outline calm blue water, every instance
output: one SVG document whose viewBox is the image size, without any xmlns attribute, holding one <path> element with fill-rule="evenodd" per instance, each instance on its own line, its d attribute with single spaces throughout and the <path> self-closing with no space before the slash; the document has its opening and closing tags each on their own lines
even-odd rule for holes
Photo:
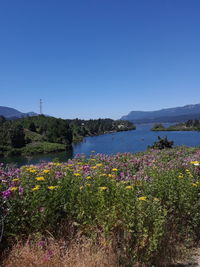
<svg viewBox="0 0 200 267">
<path fill-rule="evenodd" d="M 145 151 L 148 145 L 152 145 L 156 141 L 158 136 L 162 137 L 167 136 L 169 141 L 170 140 L 174 141 L 174 145 L 182 145 L 194 147 L 196 146 L 200 146 L 200 132 L 179 132 L 181 131 L 173 132 L 154 132 L 150 131 L 151 125 L 137 125 L 137 129 L 132 131 L 114 133 L 91 137 L 85 138 L 83 142 L 80 143 L 73 146 L 73 151 L 65 152 L 54 153 L 45 155 L 36 155 L 32 157 L 15 157 L 4 159 L 0 159 L 0 162 L 10 163 L 14 163 L 20 166 L 26 164 L 36 164 L 42 160 L 46 161 L 50 161 L 55 158 L 57 158 L 61 161 L 65 161 L 68 159 L 73 157 L 77 154 L 83 153 L 87 156 L 91 155 L 91 151 L 95 151 L 97 153 L 110 154 L 108 155 L 114 154 L 120 152 L 134 152 Z"/>
</svg>

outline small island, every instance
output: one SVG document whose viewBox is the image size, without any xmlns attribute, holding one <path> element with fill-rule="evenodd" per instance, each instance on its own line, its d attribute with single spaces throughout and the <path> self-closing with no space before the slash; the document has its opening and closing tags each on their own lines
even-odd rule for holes
<svg viewBox="0 0 200 267">
<path fill-rule="evenodd" d="M 188 121 L 184 123 L 179 123 L 174 125 L 168 126 L 170 127 L 165 127 L 163 124 L 159 123 L 154 124 L 154 126 L 150 129 L 153 131 L 200 131 L 200 121 L 198 120 L 188 120 Z"/>
<path fill-rule="evenodd" d="M 16 155 L 31 155 L 41 153 L 46 153 L 70 150 L 72 147 L 72 143 L 74 143 L 82 141 L 84 137 L 90 136 L 94 136 L 107 133 L 122 131 L 134 130 L 135 126 L 131 122 L 120 120 L 105 119 L 87 120 L 82 120 L 78 119 L 70 120 L 60 119 L 48 116 L 40 115 L 39 116 L 27 117 L 14 120 L 8 120 L 1 116 L 0 117 L 0 156 L 4 157 Z"/>
</svg>

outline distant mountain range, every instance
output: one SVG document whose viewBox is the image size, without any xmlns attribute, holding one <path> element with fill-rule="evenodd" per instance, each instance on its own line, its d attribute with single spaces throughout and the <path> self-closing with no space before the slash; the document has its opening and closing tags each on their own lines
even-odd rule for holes
<svg viewBox="0 0 200 267">
<path fill-rule="evenodd" d="M 32 112 L 23 113 L 13 108 L 2 106 L 0 106 L 0 116 L 3 116 L 8 119 L 13 119 L 25 117 L 31 116 L 35 116 L 39 114 L 36 114 L 38 113 Z"/>
<path fill-rule="evenodd" d="M 131 111 L 128 115 L 122 116 L 121 120 L 127 120 L 136 123 L 159 123 L 170 122 L 168 123 L 184 122 L 190 119 L 200 119 L 200 104 L 195 104 L 193 105 L 188 105 L 181 107 L 170 108 L 158 110 L 156 111 Z"/>
</svg>

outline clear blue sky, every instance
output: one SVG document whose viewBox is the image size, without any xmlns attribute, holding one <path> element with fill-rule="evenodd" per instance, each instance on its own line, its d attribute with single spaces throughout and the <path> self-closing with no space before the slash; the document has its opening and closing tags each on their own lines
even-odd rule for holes
<svg viewBox="0 0 200 267">
<path fill-rule="evenodd" d="M 39 99 L 42 98 L 44 102 L 43 108 L 45 113 L 53 116 L 65 118 L 91 118 L 108 117 L 117 119 L 133 110 L 152 110 L 189 104 L 200 103 L 200 0 L 0 0 L 0 105 L 12 107 L 24 112 L 32 111 L 39 112 Z"/>
</svg>

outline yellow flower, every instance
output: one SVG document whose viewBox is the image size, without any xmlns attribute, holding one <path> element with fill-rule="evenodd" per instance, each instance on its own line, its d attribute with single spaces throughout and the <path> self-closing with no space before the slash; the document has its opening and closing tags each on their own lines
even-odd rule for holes
<svg viewBox="0 0 200 267">
<path fill-rule="evenodd" d="M 118 169 L 117 168 L 113 168 L 112 171 L 118 171 Z"/>
<path fill-rule="evenodd" d="M 86 186 L 90 187 L 92 185 L 90 184 L 86 184 Z"/>
<path fill-rule="evenodd" d="M 125 187 L 127 189 L 132 189 L 134 187 L 130 185 Z"/>
<path fill-rule="evenodd" d="M 41 185 L 36 185 L 33 189 L 32 187 L 32 191 L 34 191 L 39 190 L 40 186 Z"/>
<path fill-rule="evenodd" d="M 83 188 L 83 186 L 80 186 L 80 190 L 84 189 Z"/>
<path fill-rule="evenodd" d="M 103 164 L 100 163 L 96 164 L 96 167 L 101 167 L 102 165 Z"/>
<path fill-rule="evenodd" d="M 46 179 L 43 177 L 36 177 L 35 179 L 38 181 L 42 181 Z"/>
<path fill-rule="evenodd" d="M 57 189 L 59 186 L 48 186 L 48 189 L 51 190 Z"/>
<path fill-rule="evenodd" d="M 92 166 L 91 169 L 96 169 L 97 167 L 96 166 Z"/>
<path fill-rule="evenodd" d="M 200 162 L 198 161 L 191 161 L 190 163 L 196 166 L 198 166 Z"/>
<path fill-rule="evenodd" d="M 16 191 L 17 189 L 17 187 L 11 187 L 10 190 L 12 191 Z"/>
<path fill-rule="evenodd" d="M 91 176 L 87 176 L 86 179 L 91 179 Z"/>
<path fill-rule="evenodd" d="M 31 170 L 33 169 L 29 170 L 29 172 L 34 173 L 37 171 L 35 170 Z"/>
<path fill-rule="evenodd" d="M 98 188 L 102 191 L 107 190 L 107 187 L 103 186 Z"/>
<path fill-rule="evenodd" d="M 198 184 L 196 183 L 192 183 L 193 188 L 194 187 L 197 187 Z"/>
<path fill-rule="evenodd" d="M 154 197 L 156 198 L 152 199 L 155 201 L 159 201 L 159 198 Z"/>
<path fill-rule="evenodd" d="M 18 181 L 20 180 L 16 178 L 11 180 L 14 182 Z"/>
<path fill-rule="evenodd" d="M 177 177 L 179 178 L 183 178 L 183 175 L 181 174 Z"/>
<path fill-rule="evenodd" d="M 54 166 L 60 166 L 62 164 L 60 163 L 53 163 Z"/>
<path fill-rule="evenodd" d="M 74 173 L 74 176 L 80 176 L 80 173 Z"/>
<path fill-rule="evenodd" d="M 47 169 L 42 171 L 44 172 L 42 173 L 49 173 L 51 171 Z"/>
<path fill-rule="evenodd" d="M 144 196 L 143 197 L 139 197 L 138 200 L 144 201 L 148 198 Z"/>
<path fill-rule="evenodd" d="M 108 174 L 108 177 L 112 178 L 116 177 L 114 175 L 110 174 Z"/>
</svg>

